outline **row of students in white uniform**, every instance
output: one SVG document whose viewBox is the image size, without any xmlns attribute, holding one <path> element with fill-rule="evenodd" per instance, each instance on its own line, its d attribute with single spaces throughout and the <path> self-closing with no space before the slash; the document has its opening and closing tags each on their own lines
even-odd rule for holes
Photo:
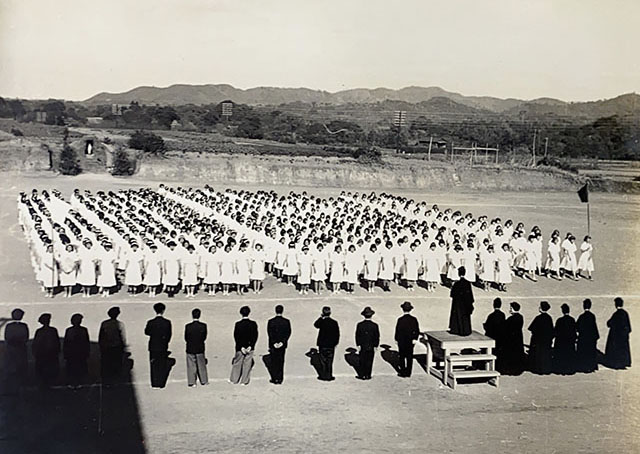
<svg viewBox="0 0 640 454">
<path fill-rule="evenodd" d="M 427 287 L 432 291 L 438 281 L 435 271 L 440 268 L 441 273 L 455 279 L 455 273 L 451 274 L 448 270 L 455 270 L 463 261 L 474 276 L 466 276 L 474 282 L 477 270 L 483 281 L 503 286 L 510 282 L 512 265 L 508 265 L 509 261 L 517 262 L 519 256 L 527 257 L 518 241 L 518 235 L 514 234 L 515 239 L 507 247 L 503 246 L 497 255 L 495 267 L 491 266 L 492 259 L 489 246 L 485 251 L 475 254 L 473 240 L 468 244 L 469 248 L 465 251 L 454 236 L 454 245 L 448 253 L 443 251 L 446 246 L 441 237 L 433 251 L 415 252 L 420 247 L 416 241 L 402 252 L 400 240 L 392 257 L 389 249 L 395 249 L 392 244 L 381 249 L 380 258 L 376 258 L 377 247 L 372 243 L 364 254 L 360 254 L 364 244 L 361 238 L 343 257 L 335 250 L 324 259 L 316 256 L 323 250 L 322 242 L 312 243 L 321 245 L 310 252 L 294 245 L 289 252 L 280 247 L 287 240 L 283 236 L 273 252 L 264 251 L 264 262 L 272 262 L 277 273 L 282 272 L 290 284 L 296 277 L 303 293 L 307 291 L 309 283 L 314 282 L 315 291 L 319 291 L 323 276 L 329 275 L 329 281 L 335 291 L 344 282 L 351 291 L 361 276 L 365 278 L 370 292 L 378 279 L 382 280 L 383 287 L 388 288 L 388 281 L 392 279 L 391 270 L 396 281 L 403 277 L 409 289 L 413 288 L 413 283 L 420 277 L 427 282 Z M 61 284 L 68 288 L 73 282 L 71 269 L 74 262 L 82 284 L 92 281 L 87 261 L 102 265 L 96 269 L 96 284 L 100 286 L 104 296 L 113 280 L 104 276 L 112 274 L 101 269 L 117 263 L 125 270 L 124 281 L 132 291 L 140 285 L 146 284 L 152 296 L 159 284 L 158 280 L 165 283 L 170 290 L 178 285 L 177 280 L 182 279 L 188 294 L 193 295 L 194 286 L 201 281 L 207 285 L 209 292 L 213 291 L 213 285 L 221 282 L 223 291 L 228 291 L 228 286 L 234 284 L 241 290 L 247 284 L 247 273 L 255 291 L 259 291 L 264 271 L 263 266 L 254 266 L 255 256 L 262 256 L 261 245 L 254 240 L 255 250 L 250 251 L 253 258 L 241 257 L 248 253 L 247 249 L 235 251 L 233 245 L 225 247 L 227 255 L 239 251 L 240 260 L 219 257 L 205 260 L 206 267 L 202 267 L 202 252 L 180 253 L 181 258 L 165 258 L 156 261 L 154 254 L 159 249 L 148 244 L 150 260 L 140 257 L 141 252 L 135 241 L 129 243 L 128 247 L 120 245 L 116 260 L 89 259 L 91 248 L 86 246 L 87 242 L 83 241 L 86 251 L 78 247 L 78 254 L 88 256 L 83 260 L 73 260 L 74 248 L 67 247 L 57 254 L 59 271 L 64 269 Z M 539 256 L 535 259 L 520 260 L 528 271 L 541 270 L 541 261 Z M 553 259 L 553 241 L 550 241 L 548 262 L 552 271 L 556 271 L 555 263 L 560 261 Z M 163 242 L 168 245 L 160 256 L 171 255 L 176 245 L 169 246 L 172 242 Z M 101 255 L 109 255 L 110 242 L 103 240 Z M 570 264 L 574 262 L 568 253 L 566 261 Z M 495 229 L 496 237 L 501 237 L 499 227 Z M 55 281 L 55 272 L 51 272 L 51 282 Z M 475 261 L 478 266 L 469 266 L 469 261 Z M 71 201 L 79 199 L 76 192 Z M 229 278 L 235 274 L 239 279 Z M 468 238 L 473 239 L 474 235 L 470 233 Z M 187 246 L 184 250 L 194 249 Z M 201 241 L 203 247 L 207 241 Z M 98 282 L 101 276 L 104 282 Z M 308 246 L 310 241 L 303 241 Z M 571 240 L 565 240 L 569 245 Z"/>
</svg>

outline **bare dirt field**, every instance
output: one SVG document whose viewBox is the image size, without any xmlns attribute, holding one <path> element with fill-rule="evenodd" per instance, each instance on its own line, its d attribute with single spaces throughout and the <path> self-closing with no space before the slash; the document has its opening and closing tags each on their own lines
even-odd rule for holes
<svg viewBox="0 0 640 454">
<path fill-rule="evenodd" d="M 148 185 L 156 188 L 161 181 L 126 180 L 92 174 L 71 178 L 40 173 L 18 175 L 5 173 L 0 182 L 0 320 L 7 318 L 14 307 L 24 308 L 32 334 L 39 314 L 49 311 L 61 335 L 73 313 L 82 312 L 93 342 L 97 342 L 98 325 L 111 305 L 120 305 L 133 361 L 131 385 L 106 388 L 93 384 L 74 392 L 60 386 L 46 393 L 30 385 L 22 395 L 0 395 L 0 453 L 53 452 L 86 453 L 323 452 L 575 453 L 640 452 L 640 335 L 632 333 L 631 344 L 634 366 L 627 371 L 601 370 L 592 374 L 502 377 L 499 389 L 483 384 L 461 385 L 454 392 L 426 373 L 416 360 L 412 379 L 397 378 L 389 353 L 376 355 L 372 381 L 364 382 L 354 379 L 355 373 L 344 357 L 354 344 L 354 331 L 364 305 L 373 306 L 381 331 L 381 342 L 396 350 L 392 335 L 402 301 L 412 301 L 422 330 L 446 330 L 450 303 L 445 287 L 429 294 L 421 288 L 412 293 L 394 286 L 390 294 L 368 294 L 359 288 L 354 295 L 299 296 L 293 289 L 268 278 L 263 295 L 216 297 L 199 294 L 193 299 L 138 296 L 129 299 L 123 291 L 109 299 L 45 298 L 35 283 L 24 238 L 17 223 L 16 198 L 20 190 L 59 188 L 67 198 L 73 188 L 107 190 Z M 640 326 L 640 282 L 640 196 L 593 193 L 591 206 L 596 270 L 594 282 L 542 280 L 536 283 L 515 279 L 502 301 L 520 301 L 526 327 L 536 314 L 539 300 L 548 299 L 554 319 L 560 315 L 559 304 L 568 302 L 577 318 L 584 298 L 591 297 L 601 334 L 599 349 L 604 350 L 607 332 L 606 321 L 613 311 L 613 297 L 623 296 L 633 326 Z M 428 193 L 392 191 L 448 207 L 525 222 L 527 228 L 538 223 L 547 238 L 551 230 L 570 231 L 580 239 L 586 232 L 585 207 L 574 192 L 534 193 L 467 192 Z M 152 302 L 165 301 L 175 330 L 170 350 L 176 361 L 165 390 L 150 389 L 144 323 L 153 316 Z M 248 303 L 260 329 L 255 366 L 249 386 L 233 386 L 227 382 L 233 350 L 233 323 L 239 318 L 238 308 Z M 306 354 L 315 343 L 316 330 L 312 326 L 323 305 L 330 305 L 343 333 L 334 364 L 337 381 L 319 382 Z M 193 307 L 200 307 L 210 332 L 207 347 L 211 385 L 187 389 L 183 331 Z M 261 356 L 267 353 L 266 323 L 277 303 L 285 304 L 285 315 L 292 321 L 293 333 L 287 353 L 284 385 L 272 386 Z M 476 292 L 476 307 L 472 322 L 479 332 L 497 292 Z M 276 191 L 305 190 L 320 195 L 337 194 L 342 188 L 286 187 L 267 187 Z M 196 187 L 205 181 L 174 183 Z M 420 358 L 426 352 L 422 346 L 416 352 Z M 96 367 L 92 364 L 92 379 L 96 379 Z"/>
</svg>

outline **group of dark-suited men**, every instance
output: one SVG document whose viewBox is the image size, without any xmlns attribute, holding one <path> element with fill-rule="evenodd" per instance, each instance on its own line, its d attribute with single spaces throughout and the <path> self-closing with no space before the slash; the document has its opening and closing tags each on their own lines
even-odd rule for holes
<svg viewBox="0 0 640 454">
<path fill-rule="evenodd" d="M 577 372 L 588 373 L 597 371 L 599 362 L 613 369 L 624 369 L 631 366 L 631 358 L 629 342 L 631 327 L 628 313 L 623 309 L 624 303 L 623 298 L 615 298 L 614 303 L 616 310 L 608 321 L 609 332 L 604 355 L 601 357 L 596 345 L 600 337 L 595 316 L 591 311 L 592 303 L 590 299 L 583 300 L 583 312 L 576 321 L 570 314 L 570 307 L 566 304 L 561 305 L 562 316 L 556 320 L 555 325 L 549 311 L 551 307 L 548 302 L 542 301 L 539 306 L 539 313 L 530 324 L 528 329 L 531 333 L 528 355 L 524 352 L 523 332 L 524 320 L 520 312 L 520 305 L 516 302 L 510 303 L 510 314 L 507 318 L 501 309 L 502 301 L 497 297 L 493 303 L 494 310 L 487 318 L 484 324 L 485 334 L 496 341 L 495 353 L 497 357 L 496 366 L 497 370 L 506 375 L 518 375 L 526 370 L 543 375 L 554 373 L 568 376 Z"/>
<path fill-rule="evenodd" d="M 484 324 L 485 334 L 496 340 L 497 369 L 503 374 L 517 375 L 528 369 L 536 374 L 590 372 L 597 370 L 599 359 L 597 345 L 599 337 L 595 316 L 591 311 L 591 300 L 583 302 L 584 312 L 577 321 L 571 316 L 568 304 L 561 305 L 563 315 L 554 323 L 549 313 L 550 303 L 541 301 L 538 314 L 528 327 L 531 337 L 528 355 L 524 352 L 523 331 L 524 322 L 518 302 L 511 302 L 509 318 L 501 310 L 502 301 L 496 297 L 493 310 Z M 101 323 L 98 339 L 100 356 L 102 383 L 108 385 L 122 380 L 123 368 L 127 356 L 124 324 L 118 320 L 120 309 L 113 306 L 108 312 L 109 318 Z M 152 305 L 157 316 L 146 323 L 145 334 L 149 337 L 148 346 L 152 388 L 161 388 L 165 386 L 172 365 L 169 348 L 172 335 L 172 324 L 164 315 L 166 307 L 162 302 Z M 59 373 L 60 342 L 56 328 L 50 326 L 51 315 L 44 313 L 39 318 L 40 327 L 35 333 L 32 346 L 36 374 L 41 384 L 47 386 L 54 384 Z M 78 388 L 87 375 L 90 346 L 88 330 L 82 324 L 82 314 L 74 314 L 71 318 L 71 326 L 66 329 L 62 347 L 69 387 Z M 250 308 L 244 305 L 240 310 L 241 319 L 234 326 L 235 351 L 229 381 L 234 384 L 248 384 L 254 363 L 254 353 L 258 335 L 258 324 L 249 318 Z M 207 337 L 207 325 L 200 321 L 201 310 L 192 309 L 192 321 L 185 326 L 187 381 L 189 387 L 208 384 L 205 344 Z M 29 339 L 28 326 L 21 321 L 25 312 L 16 308 L 12 313 L 12 320 L 5 328 L 6 354 L 5 373 L 20 386 L 27 376 L 27 343 Z M 631 365 L 629 338 L 631 327 L 628 314 L 623 308 L 623 299 L 615 298 L 615 312 L 608 321 L 609 333 L 602 363 L 611 368 L 624 369 Z M 331 317 L 331 309 L 326 305 L 314 325 L 318 332 L 315 352 L 311 356 L 317 358 L 318 380 L 334 381 L 333 362 L 340 335 L 339 323 Z M 292 331 L 290 321 L 283 316 L 284 306 L 276 305 L 274 317 L 267 322 L 269 356 L 264 359 L 274 384 L 281 384 L 284 379 L 285 354 Z M 361 313 L 363 320 L 356 325 L 355 340 L 359 350 L 357 379 L 371 380 L 375 352 L 380 344 L 379 326 L 372 320 L 375 311 L 367 306 Z M 418 320 L 410 314 L 414 307 L 409 301 L 400 306 L 404 313 L 396 322 L 395 337 L 398 347 L 398 376 L 411 377 L 414 347 L 420 336 Z M 450 333 L 467 336 L 471 331 L 470 315 L 473 309 L 472 293 L 460 286 L 452 290 L 452 311 L 450 319 Z"/>
</svg>

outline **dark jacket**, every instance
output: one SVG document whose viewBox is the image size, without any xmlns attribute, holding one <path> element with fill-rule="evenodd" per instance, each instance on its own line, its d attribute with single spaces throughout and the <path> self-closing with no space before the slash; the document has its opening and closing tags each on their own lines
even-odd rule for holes
<svg viewBox="0 0 640 454">
<path fill-rule="evenodd" d="M 534 318 L 528 329 L 531 333 L 529 353 L 530 370 L 535 373 L 542 374 L 549 374 L 552 370 L 552 343 L 554 336 L 554 326 L 551 316 L 547 313 L 541 313 Z"/>
<path fill-rule="evenodd" d="M 314 324 L 315 328 L 319 329 L 317 340 L 317 346 L 320 348 L 335 348 L 338 344 L 340 335 L 338 322 L 328 316 L 326 317 L 319 317 Z"/>
<path fill-rule="evenodd" d="M 488 316 L 483 326 L 485 331 L 486 336 L 498 341 L 505 321 L 505 315 L 500 309 L 496 309 L 490 314 Z"/>
<path fill-rule="evenodd" d="M 413 345 L 413 341 L 418 339 L 420 334 L 418 320 L 410 314 L 405 314 L 397 320 L 394 340 L 398 343 L 399 347 L 407 347 Z"/>
<path fill-rule="evenodd" d="M 251 347 L 253 351 L 258 338 L 258 327 L 255 321 L 248 319 L 242 319 L 235 323 L 234 334 L 236 352 L 239 351 L 243 348 Z"/>
<path fill-rule="evenodd" d="M 473 312 L 473 307 L 474 299 L 471 285 L 466 279 L 462 278 L 453 284 L 450 294 L 452 300 L 449 325 L 449 329 L 450 333 L 463 336 L 472 334 L 471 319 L 471 315 Z"/>
<path fill-rule="evenodd" d="M 195 320 L 185 326 L 185 332 L 184 336 L 186 343 L 186 353 L 191 354 L 200 354 L 205 352 L 205 341 L 207 337 L 207 325 L 197 320 Z"/>
<path fill-rule="evenodd" d="M 282 349 L 288 347 L 288 340 L 291 334 L 291 326 L 289 320 L 281 316 L 276 316 L 269 320 L 267 325 L 268 339 L 269 348 L 272 348 L 275 343 L 283 343 Z"/>
<path fill-rule="evenodd" d="M 28 327 L 25 323 L 21 322 L 11 322 L 6 325 L 5 331 L 5 340 L 9 348 L 20 350 L 24 350 L 26 354 L 27 343 L 29 339 L 29 332 Z"/>
<path fill-rule="evenodd" d="M 609 329 L 606 345 L 605 356 L 605 362 L 609 368 L 620 369 L 631 366 L 631 359 L 629 337 L 631 330 L 630 320 L 627 311 L 619 307 L 607 322 Z"/>
<path fill-rule="evenodd" d="M 360 350 L 370 351 L 379 346 L 379 340 L 380 336 L 379 332 L 379 328 L 377 324 L 371 320 L 365 319 L 357 324 L 355 336 L 356 345 L 357 345 L 362 349 Z"/>
<path fill-rule="evenodd" d="M 66 329 L 63 344 L 63 355 L 65 359 L 69 361 L 80 360 L 85 360 L 89 357 L 90 351 L 90 343 L 88 331 L 84 326 L 72 326 Z"/>
<path fill-rule="evenodd" d="M 56 328 L 50 326 L 46 327 L 44 326 L 36 330 L 32 346 L 32 350 L 33 356 L 37 359 L 57 358 L 60 351 L 60 342 Z"/>
<path fill-rule="evenodd" d="M 145 334 L 149 337 L 148 350 L 155 352 L 167 352 L 170 340 L 171 340 L 172 332 L 171 322 L 167 319 L 161 316 L 158 316 L 153 319 L 149 320 L 145 328 Z"/>
<path fill-rule="evenodd" d="M 124 334 L 124 325 L 120 321 L 113 319 L 109 319 L 102 322 L 100 328 L 98 342 L 101 351 L 112 349 L 124 349 L 126 342 Z"/>
</svg>

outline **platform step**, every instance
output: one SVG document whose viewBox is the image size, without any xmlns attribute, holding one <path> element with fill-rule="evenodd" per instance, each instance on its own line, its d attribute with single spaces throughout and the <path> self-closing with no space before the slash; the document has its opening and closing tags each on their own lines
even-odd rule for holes
<svg viewBox="0 0 640 454">
<path fill-rule="evenodd" d="M 499 377 L 500 375 L 499 371 L 485 370 L 465 370 L 461 371 L 451 371 L 450 376 L 456 379 L 475 378 L 490 378 Z"/>
<path fill-rule="evenodd" d="M 485 361 L 496 360 L 496 356 L 491 354 L 458 354 L 452 355 L 447 357 L 447 360 L 451 362 L 474 361 Z"/>
</svg>

